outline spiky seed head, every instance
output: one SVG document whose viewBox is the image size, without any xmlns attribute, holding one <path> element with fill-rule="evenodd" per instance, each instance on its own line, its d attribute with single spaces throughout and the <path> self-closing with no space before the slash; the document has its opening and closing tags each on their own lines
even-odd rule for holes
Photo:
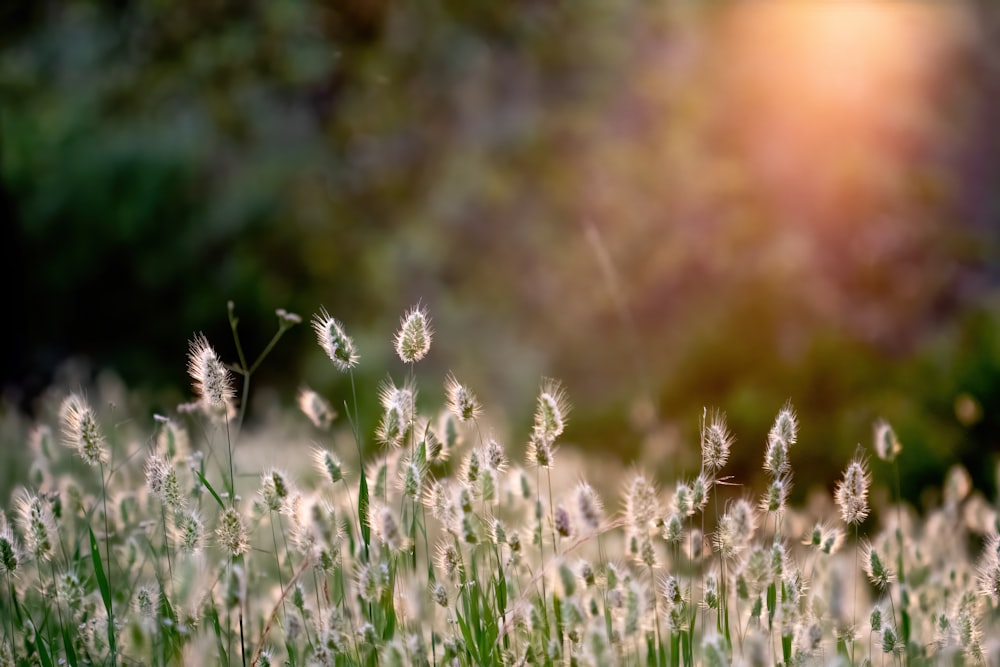
<svg viewBox="0 0 1000 667">
<path fill-rule="evenodd" d="M 895 628 L 892 626 L 887 624 L 883 626 L 881 633 L 881 645 L 883 653 L 893 653 L 897 652 L 899 640 L 896 634 Z"/>
<path fill-rule="evenodd" d="M 189 342 L 188 372 L 192 379 L 195 392 L 203 406 L 210 412 L 227 409 L 235 394 L 232 385 L 231 375 L 203 334 L 199 333 Z"/>
<path fill-rule="evenodd" d="M 329 315 L 325 308 L 321 308 L 319 313 L 313 315 L 312 323 L 320 346 L 340 372 L 348 372 L 358 364 L 359 356 L 353 341 L 345 332 L 341 323 Z"/>
<path fill-rule="evenodd" d="M 220 516 L 216 532 L 220 546 L 228 552 L 230 556 L 236 557 L 246 553 L 249 549 L 248 537 L 241 513 L 236 509 L 232 507 L 224 509 Z"/>
<path fill-rule="evenodd" d="M 60 419 L 62 426 L 63 443 L 75 450 L 82 460 L 93 467 L 108 461 L 108 453 L 105 441 L 98 424 L 94 411 L 83 397 L 77 394 L 71 394 L 64 399 L 60 408 Z"/>
<path fill-rule="evenodd" d="M 11 576 L 16 576 L 24 557 L 19 544 L 13 530 L 8 526 L 4 525 L 0 530 L 0 574 Z"/>
<path fill-rule="evenodd" d="M 537 440 L 551 444 L 557 437 L 563 433 L 570 408 L 564 389 L 558 380 L 545 378 L 542 382 L 539 394 L 537 399 L 533 432 L 533 440 Z"/>
<path fill-rule="evenodd" d="M 447 588 L 440 582 L 435 582 L 430 584 L 431 596 L 432 600 L 439 606 L 447 609 L 449 601 Z"/>
<path fill-rule="evenodd" d="M 572 534 L 572 525 L 569 512 L 561 505 L 556 507 L 553 520 L 555 529 L 558 534 L 563 537 L 570 537 Z"/>
<path fill-rule="evenodd" d="M 663 530 L 663 537 L 666 542 L 673 545 L 679 544 L 683 538 L 683 522 L 680 514 L 676 512 L 672 512 L 664 521 Z"/>
<path fill-rule="evenodd" d="M 866 519 L 869 513 L 868 495 L 871 479 L 866 460 L 862 458 L 856 458 L 850 463 L 836 489 L 835 496 L 836 503 L 839 507 L 842 519 L 845 524 L 852 525 L 861 523 Z"/>
<path fill-rule="evenodd" d="M 534 431 L 529 438 L 528 445 L 526 449 L 526 462 L 528 466 L 546 469 L 551 469 L 554 462 L 554 457 L 557 447 L 553 442 L 539 438 Z"/>
<path fill-rule="evenodd" d="M 180 551 L 190 554 L 198 553 L 202 548 L 204 541 L 204 524 L 197 509 L 175 514 L 173 533 L 173 542 Z"/>
<path fill-rule="evenodd" d="M 481 457 L 486 466 L 499 473 L 506 472 L 508 461 L 503 446 L 495 437 L 491 435 L 487 439 L 482 448 L 482 453 Z"/>
<path fill-rule="evenodd" d="M 56 536 L 56 523 L 48 503 L 36 495 L 26 492 L 18 497 L 16 505 L 18 516 L 18 524 L 24 537 L 27 550 L 34 559 L 40 561 L 47 561 L 53 556 Z"/>
<path fill-rule="evenodd" d="M 395 336 L 394 343 L 396 352 L 403 363 L 415 363 L 424 358 L 429 351 L 433 335 L 433 331 L 426 308 L 421 303 L 409 309 L 401 319 L 400 329 Z"/>
<path fill-rule="evenodd" d="M 291 484 L 286 474 L 282 471 L 278 469 L 273 468 L 264 472 L 261 477 L 261 486 L 259 490 L 259 494 L 264 503 L 265 507 L 270 511 L 281 511 L 285 503 L 292 491 Z"/>
<path fill-rule="evenodd" d="M 164 484 L 166 476 L 167 465 L 163 458 L 154 453 L 148 456 L 146 462 L 144 469 L 147 489 L 152 496 L 162 501 L 164 496 Z"/>
<path fill-rule="evenodd" d="M 691 487 L 685 482 L 678 482 L 673 498 L 673 506 L 676 512 L 681 515 L 686 517 L 691 516 L 696 512 L 692 500 Z"/>
<path fill-rule="evenodd" d="M 882 460 L 889 462 L 894 461 L 896 457 L 902 450 L 902 446 L 888 422 L 882 419 L 878 419 L 875 423 L 873 428 L 874 434 L 874 448 L 878 457 Z"/>
<path fill-rule="evenodd" d="M 451 414 L 460 422 L 466 423 L 477 420 L 480 415 L 482 408 L 474 392 L 465 385 L 461 384 L 450 372 L 445 381 L 445 389 L 447 397 L 447 407 Z"/>
<path fill-rule="evenodd" d="M 785 451 L 797 442 L 798 426 L 797 418 L 793 406 L 788 400 L 779 412 L 771 429 L 768 435 L 768 441 L 781 443 L 784 447 Z"/>
<path fill-rule="evenodd" d="M 166 470 L 163 481 L 163 492 L 162 501 L 166 506 L 175 511 L 183 509 L 185 502 L 184 496 L 181 489 L 176 466 L 168 462 L 166 465 Z"/>
<path fill-rule="evenodd" d="M 332 484 L 336 484 L 344 478 L 344 469 L 341 460 L 334 454 L 323 448 L 317 447 L 313 449 L 313 458 L 316 468 L 324 479 Z"/>
<path fill-rule="evenodd" d="M 155 619 L 158 615 L 160 601 L 160 597 L 158 587 L 146 584 L 138 587 L 135 600 L 136 609 L 141 617 L 148 619 Z"/>
<path fill-rule="evenodd" d="M 632 478 L 626 490 L 625 497 L 625 517 L 627 526 L 639 532 L 646 532 L 652 522 L 659 514 L 659 503 L 655 487 L 640 473 L 635 473 Z"/>
<path fill-rule="evenodd" d="M 790 479 L 786 476 L 778 476 L 771 479 L 771 481 L 766 492 L 761 498 L 759 506 L 762 512 L 769 513 L 776 513 L 783 512 L 785 508 L 791 487 Z"/>
<path fill-rule="evenodd" d="M 407 547 L 407 541 L 402 533 L 399 523 L 394 513 L 388 506 L 376 503 L 369 506 L 369 522 L 373 533 L 392 551 L 401 551 Z"/>
<path fill-rule="evenodd" d="M 600 527 L 603 514 L 603 504 L 600 498 L 594 489 L 586 481 L 580 481 L 575 490 L 575 494 L 577 513 L 583 524 L 589 531 L 597 531 Z"/>
<path fill-rule="evenodd" d="M 461 564 L 461 557 L 453 543 L 447 541 L 442 541 L 437 545 L 436 552 L 436 563 L 443 578 L 453 580 L 458 573 L 459 568 Z"/>
<path fill-rule="evenodd" d="M 867 541 L 862 544 L 862 554 L 863 568 L 869 579 L 876 588 L 880 590 L 885 590 L 889 583 L 894 580 L 894 573 L 890 570 L 874 545 Z"/>
<path fill-rule="evenodd" d="M 691 484 L 691 505 L 696 513 L 704 510 L 708 502 L 708 493 L 713 483 L 712 478 L 704 473 L 700 473 Z"/>
<path fill-rule="evenodd" d="M 722 468 L 728 460 L 734 439 L 727 427 L 725 414 L 715 409 L 710 412 L 707 408 L 703 410 L 701 430 L 701 445 L 703 466 L 711 475 Z"/>
<path fill-rule="evenodd" d="M 991 599 L 994 605 L 1000 604 L 1000 563 L 986 559 L 980 566 L 978 572 L 978 589 L 980 594 Z"/>
<path fill-rule="evenodd" d="M 297 403 L 302 413 L 313 423 L 315 427 L 325 431 L 329 429 L 333 421 L 337 416 L 336 412 L 326 400 L 311 388 L 303 386 L 298 390 L 297 397 Z"/>
</svg>

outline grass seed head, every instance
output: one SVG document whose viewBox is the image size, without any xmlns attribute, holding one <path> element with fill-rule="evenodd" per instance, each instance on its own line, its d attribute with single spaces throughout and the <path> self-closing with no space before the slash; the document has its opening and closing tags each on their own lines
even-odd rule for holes
<svg viewBox="0 0 1000 667">
<path fill-rule="evenodd" d="M 297 397 L 297 403 L 300 410 L 313 424 L 317 428 L 325 431 L 329 429 L 333 421 L 337 416 L 337 412 L 332 408 L 329 402 L 312 389 L 307 387 L 302 387 L 298 390 Z"/>
<path fill-rule="evenodd" d="M 71 394 L 63 400 L 59 411 L 62 430 L 63 442 L 76 451 L 80 458 L 89 465 L 94 466 L 107 462 L 109 457 L 106 444 L 98 424 L 94 411 L 83 397 L 77 394 Z"/>
<path fill-rule="evenodd" d="M 709 411 L 706 407 L 703 411 L 701 430 L 701 442 L 702 460 L 704 469 L 712 474 L 720 470 L 728 460 L 734 439 L 727 426 L 725 414 L 715 409 Z"/>
<path fill-rule="evenodd" d="M 216 535 L 220 546 L 232 557 L 238 557 L 249 551 L 249 540 L 242 516 L 237 509 L 230 507 L 222 511 L 216 530 Z"/>
<path fill-rule="evenodd" d="M 835 500 L 840 510 L 841 516 L 845 524 L 852 525 L 859 524 L 865 520 L 869 513 L 868 494 L 871 482 L 871 477 L 867 467 L 867 462 L 862 458 L 856 458 L 850 463 L 836 489 Z"/>
<path fill-rule="evenodd" d="M 433 331 L 426 308 L 419 304 L 408 310 L 401 320 L 400 330 L 395 335 L 394 344 L 397 355 L 403 363 L 415 363 L 424 358 L 429 351 L 433 335 Z"/>
<path fill-rule="evenodd" d="M 359 355 L 352 339 L 346 334 L 342 325 L 338 320 L 330 316 L 324 307 L 318 314 L 314 314 L 312 322 L 319 344 L 336 368 L 341 372 L 348 372 L 359 363 Z"/>
<path fill-rule="evenodd" d="M 232 385 L 231 375 L 203 334 L 199 333 L 189 343 L 188 371 L 193 381 L 193 386 L 200 403 L 210 413 L 227 410 L 235 395 Z"/>
<path fill-rule="evenodd" d="M 902 450 L 902 446 L 888 422 L 882 419 L 878 419 L 875 423 L 873 428 L 874 432 L 874 448 L 877 456 L 882 460 L 889 462 L 894 461 L 896 457 Z"/>
<path fill-rule="evenodd" d="M 465 385 L 459 383 L 455 376 L 449 372 L 445 382 L 445 390 L 447 398 L 447 407 L 450 412 L 459 422 L 467 423 L 477 420 L 481 413 L 482 408 L 474 392 Z"/>
</svg>

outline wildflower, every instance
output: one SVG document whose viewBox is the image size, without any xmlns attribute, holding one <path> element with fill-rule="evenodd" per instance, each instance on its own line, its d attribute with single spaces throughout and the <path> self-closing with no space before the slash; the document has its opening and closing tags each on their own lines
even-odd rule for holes
<svg viewBox="0 0 1000 667">
<path fill-rule="evenodd" d="M 298 314 L 287 311 L 282 308 L 278 308 L 275 312 L 280 324 L 285 327 L 301 323 L 302 319 Z"/>
<path fill-rule="evenodd" d="M 475 394 L 466 386 L 458 382 L 454 375 L 449 373 L 445 382 L 445 389 L 448 400 L 448 408 L 458 421 L 465 423 L 476 420 L 481 412 L 481 406 Z"/>
<path fill-rule="evenodd" d="M 313 459 L 316 467 L 322 476 L 332 484 L 340 482 L 344 477 L 344 469 L 340 460 L 336 455 L 324 449 L 318 447 L 313 449 Z"/>
<path fill-rule="evenodd" d="M 878 419 L 874 425 L 874 447 L 877 455 L 880 459 L 891 463 L 902 450 L 902 446 L 897 438 L 891 426 L 884 419 Z"/>
<path fill-rule="evenodd" d="M 326 353 L 337 369 L 342 372 L 347 372 L 357 365 L 359 357 L 353 341 L 345 332 L 341 323 L 329 315 L 325 308 L 321 308 L 320 314 L 314 314 L 312 322 L 320 346 Z"/>
<path fill-rule="evenodd" d="M 734 439 L 727 427 L 725 414 L 713 409 L 710 414 L 706 407 L 703 413 L 701 428 L 701 446 L 703 466 L 709 473 L 713 474 L 722 468 L 727 462 Z"/>
<path fill-rule="evenodd" d="M 76 394 L 72 394 L 62 401 L 60 409 L 60 418 L 62 425 L 62 434 L 64 443 L 75 450 L 82 460 L 93 467 L 108 461 L 108 454 L 104 438 L 100 431 L 94 412 L 84 398 Z"/>
<path fill-rule="evenodd" d="M 337 413 L 323 397 L 313 390 L 307 387 L 301 387 L 298 391 L 297 398 L 297 402 L 300 409 L 315 426 L 322 430 L 328 430 L 333 420 L 337 417 Z"/>
<path fill-rule="evenodd" d="M 842 520 L 849 525 L 861 523 L 866 519 L 870 510 L 867 497 L 871 479 L 864 459 L 855 458 L 849 465 L 845 472 L 842 480 L 836 488 L 835 497 L 836 502 L 840 509 Z"/>
<path fill-rule="evenodd" d="M 249 551 L 249 544 L 247 532 L 241 514 L 235 508 L 229 507 L 222 512 L 216 532 L 220 545 L 233 557 L 237 557 Z"/>
<path fill-rule="evenodd" d="M 201 403 L 210 410 L 227 409 L 230 402 L 235 396 L 232 386 L 231 375 L 203 334 L 198 333 L 189 344 L 189 356 L 188 371 L 194 382 L 194 389 Z"/>
<path fill-rule="evenodd" d="M 50 508 L 42 499 L 35 495 L 29 493 L 25 493 L 17 499 L 17 505 L 19 525 L 26 542 L 27 551 L 37 560 L 46 561 L 52 557 L 55 544 L 56 524 Z"/>
<path fill-rule="evenodd" d="M 416 363 L 425 357 L 429 350 L 433 335 L 433 331 L 430 324 L 430 319 L 424 306 L 419 304 L 409 309 L 401 320 L 400 329 L 395 336 L 394 344 L 397 355 L 405 363 Z"/>
</svg>

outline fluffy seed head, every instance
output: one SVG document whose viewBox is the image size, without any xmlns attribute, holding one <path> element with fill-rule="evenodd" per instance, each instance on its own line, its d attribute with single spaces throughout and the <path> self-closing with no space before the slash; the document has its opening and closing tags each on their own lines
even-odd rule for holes
<svg viewBox="0 0 1000 667">
<path fill-rule="evenodd" d="M 553 442 L 540 438 L 533 432 L 529 439 L 529 441 L 526 451 L 526 461 L 528 466 L 546 469 L 551 469 L 554 461 L 554 457 L 557 447 Z"/>
<path fill-rule="evenodd" d="M 261 486 L 259 490 L 259 494 L 264 503 L 265 507 L 270 511 L 281 511 L 285 502 L 289 496 L 292 490 L 290 482 L 287 476 L 283 471 L 276 469 L 270 469 L 262 474 L 261 479 Z"/>
<path fill-rule="evenodd" d="M 324 479 L 328 481 L 332 484 L 336 484 L 344 478 L 344 469 L 341 460 L 334 454 L 324 449 L 318 447 L 313 449 L 313 458 L 316 468 Z"/>
<path fill-rule="evenodd" d="M 177 513 L 174 519 L 173 542 L 180 551 L 190 554 L 198 553 L 202 548 L 204 541 L 204 525 L 200 515 L 195 509 L 185 512 Z"/>
<path fill-rule="evenodd" d="M 701 445 L 703 466 L 706 471 L 713 474 L 722 468 L 728 460 L 730 452 L 734 439 L 727 427 L 725 414 L 714 409 L 710 412 L 706 407 L 703 412 L 701 431 Z"/>
<path fill-rule="evenodd" d="M 167 465 L 163 458 L 154 453 L 147 458 L 144 471 L 145 475 L 147 489 L 151 495 L 162 501 L 163 499 L 164 485 L 167 469 Z"/>
<path fill-rule="evenodd" d="M 219 543 L 231 556 L 236 557 L 246 553 L 249 549 L 248 535 L 241 514 L 235 508 L 229 507 L 222 512 L 216 532 Z"/>
<path fill-rule="evenodd" d="M 347 336 L 341 323 L 329 315 L 325 308 L 321 308 L 319 313 L 314 315 L 312 321 L 319 345 L 326 353 L 336 368 L 342 372 L 348 372 L 357 365 L 359 358 L 356 348 L 352 339 Z"/>
<path fill-rule="evenodd" d="M 405 363 L 416 363 L 425 357 L 429 350 L 433 335 L 429 317 L 425 307 L 419 304 L 408 310 L 401 320 L 401 326 L 394 339 L 395 350 L 400 359 Z"/>
<path fill-rule="evenodd" d="M 49 560 L 53 554 L 56 536 L 56 524 L 51 510 L 47 503 L 35 495 L 26 492 L 17 499 L 18 524 L 25 539 L 27 550 L 36 560 L 43 561 Z"/>
<path fill-rule="evenodd" d="M 878 419 L 874 425 L 874 448 L 878 457 L 882 460 L 889 462 L 894 461 L 895 457 L 901 452 L 902 446 L 889 423 L 882 419 Z"/>
<path fill-rule="evenodd" d="M 454 375 L 449 373 L 445 382 L 445 389 L 447 397 L 447 408 L 455 417 L 459 421 L 465 423 L 476 420 L 481 413 L 481 406 L 475 394 L 466 386 L 458 382 Z"/>
<path fill-rule="evenodd" d="M 369 509 L 369 521 L 372 531 L 391 551 L 402 551 L 407 545 L 407 541 L 402 533 L 398 522 L 392 510 L 387 506 L 373 503 Z"/>
<path fill-rule="evenodd" d="M 870 542 L 865 541 L 862 547 L 862 553 L 863 567 L 866 574 L 874 586 L 880 590 L 885 590 L 889 583 L 894 580 L 894 574 L 887 566 L 885 562 L 876 549 Z"/>
<path fill-rule="evenodd" d="M 104 438 L 99 428 L 94 411 L 83 397 L 77 394 L 71 394 L 63 400 L 60 409 L 60 419 L 62 426 L 62 434 L 64 443 L 75 450 L 82 460 L 92 466 L 96 466 L 108 460 L 108 454 Z"/>
<path fill-rule="evenodd" d="M 643 532 L 647 531 L 650 524 L 659 513 L 659 505 L 655 488 L 643 475 L 637 473 L 633 477 L 627 488 L 625 496 L 626 505 L 625 512 L 627 525 L 636 531 Z"/>
<path fill-rule="evenodd" d="M 773 513 L 782 512 L 785 508 L 787 500 L 791 487 L 791 483 L 787 476 L 777 476 L 772 479 L 765 494 L 761 498 L 759 506 L 762 512 L 769 512 Z"/>
<path fill-rule="evenodd" d="M 307 387 L 302 387 L 298 390 L 297 399 L 297 403 L 300 409 L 315 426 L 322 430 L 329 430 L 332 421 L 336 418 L 337 414 L 326 400 L 315 391 Z"/>
<path fill-rule="evenodd" d="M 15 576 L 23 559 L 23 555 L 20 546 L 14 533 L 9 526 L 3 526 L 0 530 L 0 574 L 11 576 Z"/>
<path fill-rule="evenodd" d="M 564 389 L 559 381 L 547 378 L 542 381 L 536 405 L 533 438 L 551 444 L 564 430 L 566 421 L 570 408 Z"/>
<path fill-rule="evenodd" d="M 798 424 L 794 409 L 789 400 L 780 410 L 768 435 L 768 441 L 782 444 L 786 450 L 797 442 Z"/>
<path fill-rule="evenodd" d="M 870 474 L 867 469 L 867 464 L 864 459 L 854 458 L 844 473 L 843 478 L 838 484 L 835 494 L 835 500 L 840 509 L 842 520 L 849 525 L 861 523 L 867 518 L 870 510 L 867 497 L 871 481 Z"/>
<path fill-rule="evenodd" d="M 603 504 L 596 492 L 587 482 L 581 481 L 577 486 L 575 490 L 575 496 L 577 512 L 584 526 L 591 531 L 596 531 L 600 528 L 603 512 Z"/>
<path fill-rule="evenodd" d="M 188 372 L 192 379 L 195 392 L 202 404 L 211 411 L 228 408 L 229 403 L 236 396 L 232 387 L 231 375 L 203 334 L 199 333 L 189 342 Z"/>
</svg>

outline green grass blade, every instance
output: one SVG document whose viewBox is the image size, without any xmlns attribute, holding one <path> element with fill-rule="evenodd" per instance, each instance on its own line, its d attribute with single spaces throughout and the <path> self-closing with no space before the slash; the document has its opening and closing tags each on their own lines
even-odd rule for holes
<svg viewBox="0 0 1000 667">
<path fill-rule="evenodd" d="M 109 646 L 113 656 L 117 653 L 116 648 L 113 617 L 112 610 L 112 601 L 110 587 L 105 573 L 100 555 L 96 538 L 92 528 L 88 526 L 90 540 L 92 561 L 103 601 L 108 614 L 108 634 Z"/>
<path fill-rule="evenodd" d="M 222 509 L 225 509 L 225 506 L 221 498 L 212 486 L 207 480 L 201 471 L 195 470 L 195 472 L 201 483 L 205 486 Z"/>
<path fill-rule="evenodd" d="M 35 642 L 39 655 L 40 661 L 43 667 L 53 667 L 53 663 L 51 657 L 46 649 L 44 641 L 42 637 L 38 635 Z"/>
</svg>

